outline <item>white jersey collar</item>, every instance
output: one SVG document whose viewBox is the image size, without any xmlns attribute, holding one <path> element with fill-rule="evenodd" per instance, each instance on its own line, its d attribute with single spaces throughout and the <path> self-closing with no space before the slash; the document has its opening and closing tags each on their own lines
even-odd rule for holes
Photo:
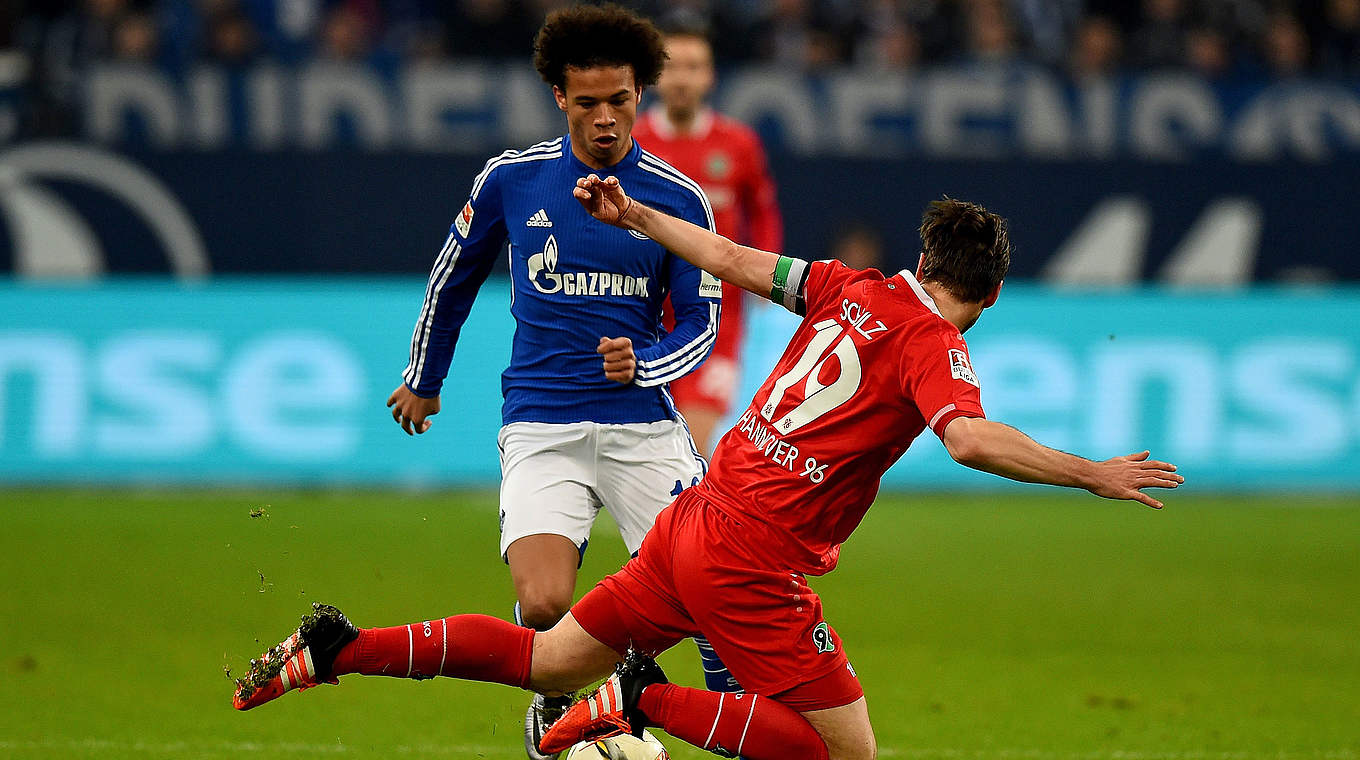
<svg viewBox="0 0 1360 760">
<path fill-rule="evenodd" d="M 903 278 L 924 305 L 933 313 L 943 318 L 941 313 L 932 297 L 926 292 L 912 272 L 906 269 L 902 269 L 897 275 Z"/>
<path fill-rule="evenodd" d="M 679 132 L 674 124 L 668 117 L 664 104 L 657 104 L 650 109 L 649 114 L 652 120 L 655 132 L 664 140 L 675 140 Z M 685 137 L 700 139 L 707 137 L 715 122 L 715 114 L 711 108 L 703 106 L 696 115 L 692 129 L 685 133 Z"/>
</svg>

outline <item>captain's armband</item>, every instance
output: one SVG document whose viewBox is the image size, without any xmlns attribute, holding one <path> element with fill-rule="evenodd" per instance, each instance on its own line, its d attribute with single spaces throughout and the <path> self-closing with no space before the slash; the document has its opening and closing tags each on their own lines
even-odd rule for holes
<svg viewBox="0 0 1360 760">
<path fill-rule="evenodd" d="M 782 306 L 797 315 L 802 316 L 807 311 L 804 292 L 809 271 L 808 263 L 800 259 L 784 256 L 779 256 L 773 274 L 770 300 Z"/>
</svg>

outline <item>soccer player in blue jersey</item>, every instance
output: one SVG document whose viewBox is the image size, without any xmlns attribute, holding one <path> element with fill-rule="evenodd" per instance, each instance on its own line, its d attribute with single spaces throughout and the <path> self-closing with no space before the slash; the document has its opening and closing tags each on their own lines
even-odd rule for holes
<svg viewBox="0 0 1360 760">
<path fill-rule="evenodd" d="M 460 330 L 478 290 L 507 241 L 516 328 L 510 364 L 502 375 L 503 425 L 498 437 L 503 478 L 500 493 L 501 555 L 508 562 L 517 596 L 517 621 L 547 631 L 569 610 L 577 572 L 597 510 L 609 509 L 631 554 L 636 552 L 658 513 L 682 490 L 698 482 L 706 469 L 665 385 L 700 366 L 713 347 L 720 317 L 721 282 L 641 235 L 595 223 L 570 194 L 578 177 L 592 172 L 617 177 L 648 205 L 713 230 L 713 212 L 700 186 L 639 147 L 630 135 L 642 89 L 655 83 L 666 58 L 662 38 L 652 24 L 617 6 L 579 6 L 551 13 L 536 36 L 535 65 L 567 117 L 568 135 L 492 158 L 477 177 L 433 268 L 402 382 L 387 400 L 394 419 L 409 435 L 429 431 Z M 526 715 L 526 752 L 538 758 L 536 739 L 571 700 L 539 697 Z M 661 306 L 668 293 L 677 315 L 670 332 L 661 327 Z"/>
</svg>

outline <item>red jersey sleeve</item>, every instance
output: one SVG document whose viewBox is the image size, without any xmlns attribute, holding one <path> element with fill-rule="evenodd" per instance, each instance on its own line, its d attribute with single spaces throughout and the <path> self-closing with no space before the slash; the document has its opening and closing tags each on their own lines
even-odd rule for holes
<svg viewBox="0 0 1360 760">
<path fill-rule="evenodd" d="M 972 367 L 967 347 L 959 333 L 934 320 L 924 318 L 918 333 L 910 337 L 903 353 L 902 392 L 914 402 L 927 424 L 938 436 L 949 422 L 958 417 L 986 417 L 981 406 L 979 381 Z"/>
<path fill-rule="evenodd" d="M 813 312 L 828 298 L 838 299 L 846 283 L 861 272 L 837 260 L 822 260 L 808 263 L 806 279 L 802 291 L 806 314 Z"/>
</svg>

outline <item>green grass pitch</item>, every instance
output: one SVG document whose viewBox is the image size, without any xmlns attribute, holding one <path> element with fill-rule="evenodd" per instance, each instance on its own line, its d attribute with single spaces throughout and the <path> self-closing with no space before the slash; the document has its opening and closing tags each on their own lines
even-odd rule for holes
<svg viewBox="0 0 1360 760">
<path fill-rule="evenodd" d="M 1355 496 L 1302 498 L 1169 495 L 1165 512 L 1042 489 L 961 496 L 884 495 L 844 550 L 840 570 L 814 582 L 864 684 L 884 757 L 953 760 L 1263 760 L 1360 758 L 1360 509 Z M 353 677 L 240 715 L 231 709 L 228 674 L 289 632 L 313 599 L 334 602 L 361 625 L 394 624 L 470 611 L 508 616 L 512 597 L 507 571 L 495 556 L 495 496 L 481 492 L 113 490 L 4 490 L 0 546 L 0 758 L 521 757 L 522 691 L 443 679 L 423 682 Z M 578 593 L 625 558 L 606 520 L 595 534 Z M 699 681 L 693 645 L 685 643 L 662 659 L 674 681 Z M 710 757 L 669 738 L 675 758 Z"/>
</svg>

